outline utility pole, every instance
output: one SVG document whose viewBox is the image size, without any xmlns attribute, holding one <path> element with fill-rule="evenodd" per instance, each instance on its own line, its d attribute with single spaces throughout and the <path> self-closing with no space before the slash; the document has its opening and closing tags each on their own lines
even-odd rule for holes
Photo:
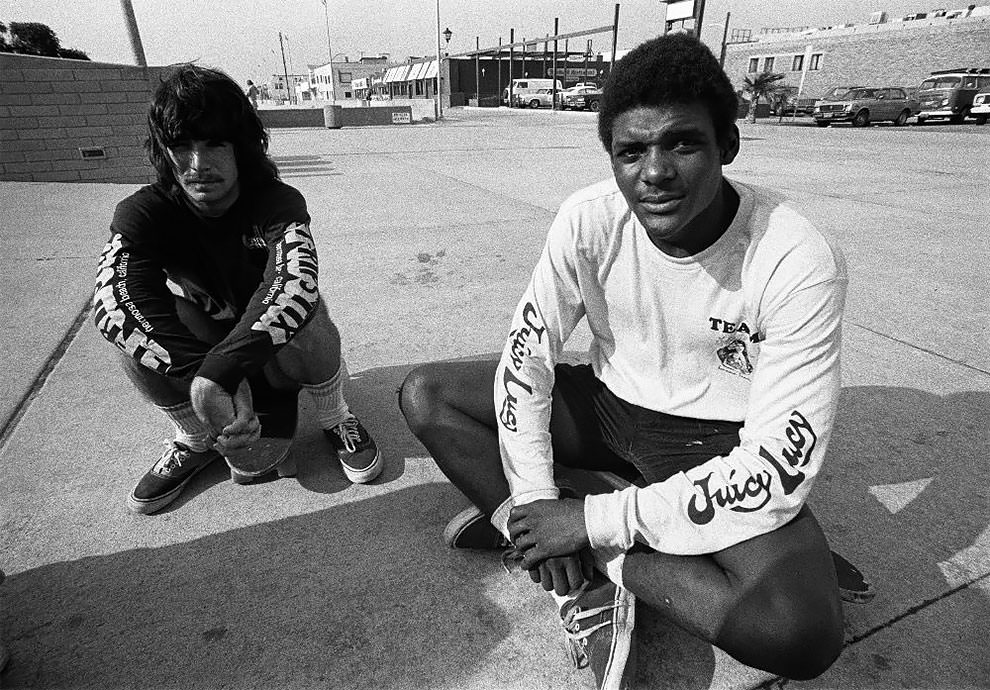
<svg viewBox="0 0 990 690">
<path fill-rule="evenodd" d="M 131 0 L 119 0 L 124 14 L 133 54 L 137 65 L 143 67 L 147 66 L 146 60 L 140 36 L 136 19 Z"/>
<path fill-rule="evenodd" d="M 705 7 L 705 0 L 698 0 L 698 7 L 697 14 L 695 18 L 695 35 L 700 42 L 701 38 L 701 33 Z"/>
<path fill-rule="evenodd" d="M 514 28 L 510 28 L 509 49 L 508 82 L 508 105 L 511 109 L 513 106 L 513 96 L 514 92 L 513 85 L 513 70 L 514 48 Z"/>
<path fill-rule="evenodd" d="M 279 37 L 281 53 L 283 64 L 283 70 L 285 79 L 285 83 L 288 96 L 288 100 L 290 105 L 292 104 L 292 90 L 289 81 L 289 77 L 285 54 L 282 32 L 279 32 Z"/>
<path fill-rule="evenodd" d="M 555 18 L 554 23 L 554 45 L 552 63 L 552 107 L 555 111 L 557 108 L 557 74 L 558 70 L 557 66 L 558 48 L 558 42 L 557 38 L 559 31 L 559 18 Z"/>
<path fill-rule="evenodd" d="M 476 36 L 475 66 L 476 88 L 476 98 L 477 104 L 480 108 L 480 53 L 479 55 L 480 47 L 480 36 Z"/>
<path fill-rule="evenodd" d="M 502 75 L 501 71 L 502 55 L 502 37 L 499 37 L 497 60 L 497 107 L 501 107 L 502 90 L 501 83 L 501 79 Z"/>
<path fill-rule="evenodd" d="M 330 74 L 330 99 L 332 103 L 335 103 L 335 79 L 333 67 L 333 56 L 331 44 L 331 33 L 329 13 L 329 0 L 322 0 L 325 9 L 325 13 L 327 33 L 328 57 L 328 63 Z"/>
<path fill-rule="evenodd" d="M 726 15 L 722 40 L 720 54 L 719 63 L 720 67 L 724 67 L 726 52 L 727 38 L 729 27 L 729 21 L 731 16 L 731 12 L 727 12 Z"/>
<path fill-rule="evenodd" d="M 618 27 L 620 7 L 620 3 L 616 3 L 615 6 L 613 27 L 612 40 L 612 45 L 610 70 L 614 67 L 616 56 L 617 45 Z"/>
</svg>

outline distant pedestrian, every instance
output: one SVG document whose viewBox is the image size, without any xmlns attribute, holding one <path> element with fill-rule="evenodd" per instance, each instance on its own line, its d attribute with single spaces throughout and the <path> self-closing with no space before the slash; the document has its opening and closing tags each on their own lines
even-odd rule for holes
<svg viewBox="0 0 990 690">
<path fill-rule="evenodd" d="M 228 452 L 244 452 L 261 434 L 258 411 L 266 400 L 291 400 L 290 409 L 274 409 L 295 428 L 295 395 L 301 388 L 313 396 L 319 424 L 333 447 L 332 456 L 352 482 L 371 482 L 383 466 L 377 445 L 350 410 L 343 394 L 347 373 L 341 354 L 341 341 L 319 289 L 317 256 L 305 199 L 297 190 L 278 180 L 278 169 L 267 153 L 268 137 L 257 113 L 242 90 L 225 73 L 193 65 L 181 65 L 166 75 L 156 90 L 149 112 L 148 153 L 159 179 L 118 203 L 110 228 L 110 238 L 102 254 L 94 300 L 95 323 L 103 336 L 121 350 L 123 370 L 142 395 L 169 418 L 177 435 L 129 495 L 128 506 L 137 513 L 152 513 L 172 503 L 195 474 Z"/>
<path fill-rule="evenodd" d="M 411 372 L 401 388 L 400 404 L 410 428 L 429 450 L 439 467 L 474 504 L 452 518 L 443 535 L 454 548 L 496 548 L 503 545 L 554 599 L 576 664 L 591 666 L 600 688 L 623 689 L 636 672 L 630 660 L 638 597 L 666 619 L 749 665 L 797 680 L 815 677 L 832 665 L 843 645 L 843 618 L 836 573 L 824 533 L 805 501 L 822 466 L 840 398 L 839 350 L 847 276 L 841 252 L 819 229 L 773 191 L 723 177 L 740 150 L 736 94 L 717 60 L 703 44 L 689 35 L 666 35 L 638 46 L 614 66 L 602 93 L 598 129 L 614 175 L 574 194 L 562 204 L 514 317 L 500 362 L 453 362 L 424 365 Z M 638 480 L 625 489 L 583 497 L 565 494 L 555 483 L 554 463 L 580 469 L 607 470 Z M 564 344 L 583 318 L 591 330 L 590 365 L 560 363 Z"/>
<path fill-rule="evenodd" d="M 253 84 L 252 80 L 248 80 L 247 83 L 248 88 L 247 91 L 247 95 L 253 107 L 256 109 L 258 108 L 258 100 L 259 90 L 256 85 Z"/>
</svg>

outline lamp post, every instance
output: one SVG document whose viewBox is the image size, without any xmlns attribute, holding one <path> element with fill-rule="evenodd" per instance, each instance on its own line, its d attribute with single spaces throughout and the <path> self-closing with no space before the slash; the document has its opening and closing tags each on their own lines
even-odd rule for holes
<svg viewBox="0 0 990 690">
<path fill-rule="evenodd" d="M 448 78 L 447 82 L 448 94 L 450 89 L 449 70 L 449 63 L 448 59 L 449 53 L 449 44 L 453 33 L 448 26 L 442 33 L 445 40 L 445 48 L 443 56 L 444 60 L 448 65 Z M 443 81 L 442 77 L 443 73 L 442 66 L 444 63 L 438 61 L 438 91 L 442 101 Z"/>
<path fill-rule="evenodd" d="M 436 78 L 437 80 L 435 93 L 437 121 L 442 120 L 443 116 L 443 112 L 441 92 L 442 88 L 442 77 L 441 46 L 440 42 L 441 38 L 440 19 L 440 0 L 436 0 L 436 55 L 437 73 Z"/>
</svg>

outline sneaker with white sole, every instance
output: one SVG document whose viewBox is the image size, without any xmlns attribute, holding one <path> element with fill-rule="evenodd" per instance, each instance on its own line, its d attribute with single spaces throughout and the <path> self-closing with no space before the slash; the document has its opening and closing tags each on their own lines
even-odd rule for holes
<svg viewBox="0 0 990 690">
<path fill-rule="evenodd" d="M 352 483 L 367 483 L 372 481 L 382 472 L 383 464 L 380 452 L 375 442 L 354 415 L 350 415 L 337 425 L 324 431 L 334 449 L 345 474 Z"/>
<path fill-rule="evenodd" d="M 155 464 L 141 479 L 128 498 L 127 503 L 130 510 L 140 514 L 149 514 L 160 510 L 176 500 L 189 481 L 200 471 L 215 460 L 221 457 L 220 453 L 212 449 L 197 453 L 178 441 L 165 442 L 168 447 Z"/>
<path fill-rule="evenodd" d="M 443 535 L 444 542 L 449 548 L 492 550 L 503 549 L 512 545 L 491 523 L 488 517 L 474 505 L 470 505 L 449 521 L 444 530 Z"/>
<path fill-rule="evenodd" d="M 632 657 L 632 637 L 635 624 L 635 596 L 627 590 L 618 586 L 597 573 L 593 582 L 575 597 L 569 599 L 561 606 L 560 615 L 572 661 L 578 669 L 590 666 L 595 676 L 598 690 L 623 690 L 629 686 L 634 678 L 635 666 Z"/>
</svg>

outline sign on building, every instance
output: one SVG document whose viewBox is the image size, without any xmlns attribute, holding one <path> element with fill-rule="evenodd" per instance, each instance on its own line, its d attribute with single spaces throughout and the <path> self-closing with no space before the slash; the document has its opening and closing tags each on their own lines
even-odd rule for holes
<svg viewBox="0 0 990 690">
<path fill-rule="evenodd" d="M 667 3 L 665 22 L 671 22 L 689 19 L 695 16 L 694 0 L 677 0 Z"/>
</svg>

